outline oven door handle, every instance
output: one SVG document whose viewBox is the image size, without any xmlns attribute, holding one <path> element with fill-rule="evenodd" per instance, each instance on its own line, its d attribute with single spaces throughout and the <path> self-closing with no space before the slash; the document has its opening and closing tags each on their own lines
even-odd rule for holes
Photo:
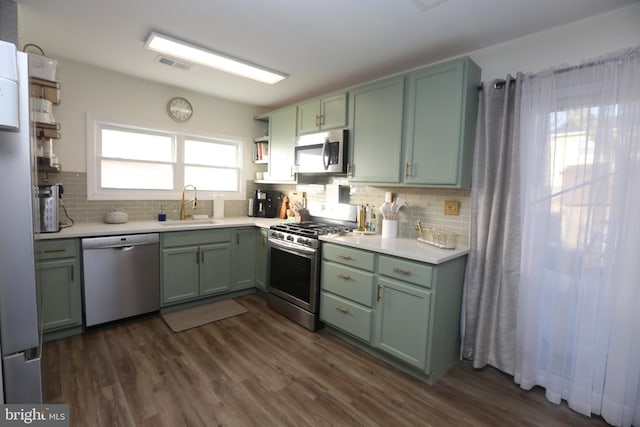
<svg viewBox="0 0 640 427">
<path fill-rule="evenodd" d="M 269 243 L 274 247 L 296 254 L 302 253 L 312 255 L 317 253 L 317 249 L 309 248 L 294 244 L 291 244 L 287 242 L 276 240 L 268 239 Z"/>
</svg>

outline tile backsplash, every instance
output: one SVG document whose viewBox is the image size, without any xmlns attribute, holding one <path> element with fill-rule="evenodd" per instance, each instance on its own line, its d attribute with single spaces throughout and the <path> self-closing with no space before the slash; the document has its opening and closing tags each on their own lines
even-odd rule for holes
<svg viewBox="0 0 640 427">
<path fill-rule="evenodd" d="M 127 213 L 130 221 L 156 220 L 160 207 L 164 205 L 168 219 L 178 219 L 179 213 L 179 200 L 125 200 L 91 201 L 87 200 L 87 190 L 86 173 L 67 172 L 50 173 L 47 180 L 51 183 L 62 183 L 64 187 L 63 202 L 73 220 L 78 223 L 97 222 L 102 222 L 105 213 L 112 208 L 122 209 Z M 247 215 L 247 201 L 225 200 L 225 206 L 224 213 L 225 217 L 242 216 Z M 199 198 L 197 207 L 194 213 L 212 215 L 213 201 L 208 198 Z M 63 223 L 67 221 L 62 210 L 59 214 L 59 220 Z"/>
<path fill-rule="evenodd" d="M 459 235 L 459 245 L 469 245 L 469 237 L 471 201 L 470 190 L 409 187 L 383 187 L 363 185 L 351 185 L 349 203 L 354 204 L 369 204 L 378 207 L 384 202 L 385 192 L 390 191 L 397 197 L 404 198 L 407 204 L 399 213 L 399 236 L 409 238 L 416 237 L 415 223 L 419 218 L 423 226 L 433 226 Z M 64 189 L 63 202 L 74 222 L 102 222 L 104 215 L 109 209 L 118 208 L 126 211 L 130 221 L 155 220 L 161 205 L 164 206 L 169 219 L 178 219 L 179 200 L 157 200 L 87 201 L 87 191 L 86 174 L 74 172 L 49 173 L 49 182 L 63 183 Z M 296 191 L 305 191 L 305 186 L 267 184 L 259 186 L 248 180 L 247 185 L 247 198 L 251 197 L 255 189 L 259 188 L 279 191 L 286 194 Z M 247 216 L 247 200 L 225 200 L 224 217 Z M 201 198 L 194 213 L 212 215 L 212 200 Z M 447 200 L 459 201 L 459 214 L 455 216 L 444 214 L 444 203 Z M 307 191 L 307 200 L 323 202 L 327 200 L 323 191 Z M 332 183 L 348 185 L 345 179 L 335 179 Z M 63 212 L 59 212 L 59 217 L 61 222 L 67 222 Z M 313 187 L 322 189 L 322 185 Z"/>
<path fill-rule="evenodd" d="M 395 197 L 403 198 L 406 202 L 406 206 L 399 212 L 399 237 L 416 238 L 415 222 L 419 219 L 424 227 L 429 226 L 458 234 L 458 245 L 468 247 L 469 241 L 471 198 L 471 191 L 464 189 L 450 189 L 415 187 L 383 187 L 351 184 L 350 190 L 349 204 L 367 204 L 375 206 L 377 210 L 384 201 L 386 191 L 393 192 Z M 259 187 L 266 189 L 275 189 L 284 193 L 289 193 L 295 191 L 305 191 L 305 185 L 278 185 Z M 444 204 L 446 200 L 459 201 L 459 215 L 444 215 Z M 326 202 L 324 192 L 318 192 L 306 191 L 306 198 L 310 201 Z M 349 185 L 345 179 L 334 179 L 333 183 L 343 185 Z M 248 188 L 256 188 L 252 183 Z"/>
</svg>

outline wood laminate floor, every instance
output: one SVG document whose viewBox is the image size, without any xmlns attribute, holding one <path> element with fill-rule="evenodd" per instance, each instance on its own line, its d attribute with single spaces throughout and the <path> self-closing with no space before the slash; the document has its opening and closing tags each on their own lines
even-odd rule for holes
<svg viewBox="0 0 640 427">
<path fill-rule="evenodd" d="M 159 316 L 133 320 L 97 329 L 82 335 L 45 344 L 43 351 L 43 377 L 45 402 L 71 404 L 71 426 L 394 426 L 607 426 L 601 418 L 588 418 L 571 411 L 565 404 L 555 405 L 547 402 L 541 389 L 522 391 L 510 377 L 491 368 L 478 371 L 462 362 L 451 370 L 433 387 L 420 382 L 325 332 L 312 333 L 267 308 L 263 298 L 254 294 L 236 300 L 250 311 L 245 314 L 174 334 Z"/>
</svg>

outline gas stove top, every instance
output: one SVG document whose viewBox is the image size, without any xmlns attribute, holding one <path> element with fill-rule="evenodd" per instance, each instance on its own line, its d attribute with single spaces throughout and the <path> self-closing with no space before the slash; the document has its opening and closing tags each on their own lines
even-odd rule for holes
<svg viewBox="0 0 640 427">
<path fill-rule="evenodd" d="M 330 204 L 314 202 L 309 202 L 308 207 L 310 215 L 310 221 L 295 223 L 283 223 L 271 226 L 269 233 L 269 239 L 274 242 L 278 241 L 291 245 L 316 249 L 320 244 L 318 237 L 322 235 L 349 232 L 357 227 L 356 217 L 357 215 L 357 206 L 346 204 Z"/>
<path fill-rule="evenodd" d="M 310 222 L 292 223 L 285 223 L 274 225 L 270 227 L 269 236 L 271 239 L 283 241 L 313 248 L 317 248 L 319 245 L 318 237 L 322 235 L 349 232 L 354 228 L 346 225 L 321 223 L 323 222 L 308 221 Z"/>
</svg>

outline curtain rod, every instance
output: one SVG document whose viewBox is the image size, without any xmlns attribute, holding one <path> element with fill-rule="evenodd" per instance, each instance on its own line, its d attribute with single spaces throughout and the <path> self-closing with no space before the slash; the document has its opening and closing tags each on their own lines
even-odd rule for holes
<svg viewBox="0 0 640 427">
<path fill-rule="evenodd" d="M 578 69 L 586 68 L 620 60 L 627 56 L 630 56 L 634 54 L 640 54 L 640 48 L 632 48 L 623 53 L 611 56 L 586 62 L 580 64 L 557 69 L 551 72 L 553 74 L 560 74 Z M 509 79 L 496 79 L 493 85 L 494 89 L 498 89 L 506 83 L 511 83 L 515 81 L 514 77 L 509 76 Z M 484 84 L 480 84 L 477 90 L 482 90 Z M 535 76 L 537 73 L 529 76 Z M 545 73 L 544 71 L 540 73 Z"/>
</svg>

